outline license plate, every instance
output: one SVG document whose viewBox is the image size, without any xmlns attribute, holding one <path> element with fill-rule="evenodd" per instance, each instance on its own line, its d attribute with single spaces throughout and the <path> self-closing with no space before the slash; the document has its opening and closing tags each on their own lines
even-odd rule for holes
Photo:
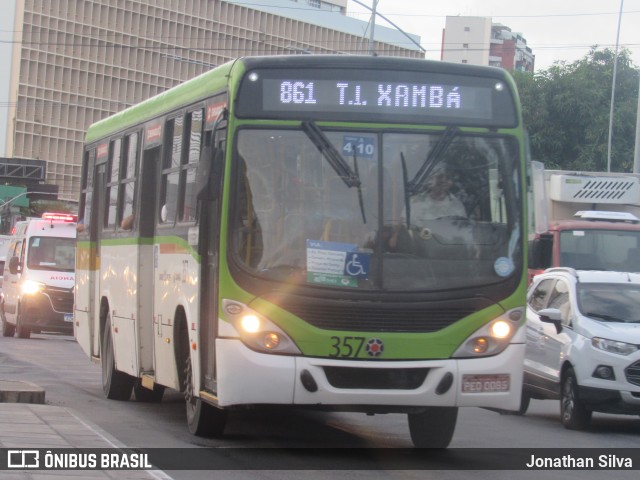
<svg viewBox="0 0 640 480">
<path fill-rule="evenodd" d="M 74 317 L 73 314 L 64 314 L 64 321 L 67 322 L 73 322 Z"/>
<path fill-rule="evenodd" d="M 483 393 L 506 392 L 510 389 L 510 374 L 493 374 L 491 375 L 463 375 L 462 386 L 462 393 Z"/>
</svg>

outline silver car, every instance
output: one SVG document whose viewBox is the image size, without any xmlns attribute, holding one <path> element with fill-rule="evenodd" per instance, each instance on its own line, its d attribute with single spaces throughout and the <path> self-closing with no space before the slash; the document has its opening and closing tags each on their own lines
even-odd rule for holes
<svg viewBox="0 0 640 480">
<path fill-rule="evenodd" d="M 526 319 L 527 324 L 523 395 L 520 413 L 525 413 L 530 399 L 560 399 L 561 422 L 568 429 L 583 429 L 587 427 L 594 411 L 618 414 L 640 414 L 640 274 L 617 272 L 591 271 L 576 271 L 570 268 L 552 268 L 535 277 L 528 293 Z"/>
</svg>

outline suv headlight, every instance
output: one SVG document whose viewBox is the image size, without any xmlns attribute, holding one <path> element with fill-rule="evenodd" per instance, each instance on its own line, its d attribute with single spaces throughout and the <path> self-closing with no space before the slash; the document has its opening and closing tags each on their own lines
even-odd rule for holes
<svg viewBox="0 0 640 480">
<path fill-rule="evenodd" d="M 239 334 L 241 339 L 248 347 L 261 352 L 268 353 L 291 354 L 301 354 L 301 352 L 290 337 L 279 327 L 262 315 L 242 303 L 230 300 L 224 299 L 222 303 L 224 312 L 228 315 L 229 319 Z"/>
<path fill-rule="evenodd" d="M 508 311 L 483 326 L 466 339 L 462 344 L 455 352 L 453 358 L 485 357 L 498 354 L 508 346 L 511 340 L 518 330 L 520 322 L 524 314 L 522 307 Z"/>
<path fill-rule="evenodd" d="M 636 345 L 602 338 L 598 337 L 594 337 L 591 342 L 594 347 L 601 350 L 611 353 L 617 354 L 625 356 L 637 351 L 639 347 Z"/>
<path fill-rule="evenodd" d="M 21 290 L 24 295 L 33 295 L 40 292 L 44 289 L 45 285 L 44 283 L 39 282 L 32 280 L 25 280 L 21 285 Z"/>
</svg>

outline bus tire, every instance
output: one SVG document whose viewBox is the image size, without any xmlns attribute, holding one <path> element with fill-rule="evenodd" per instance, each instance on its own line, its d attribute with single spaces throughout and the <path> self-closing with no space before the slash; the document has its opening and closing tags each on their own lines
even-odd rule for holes
<svg viewBox="0 0 640 480">
<path fill-rule="evenodd" d="M 147 388 L 143 386 L 139 378 L 135 383 L 133 387 L 134 397 L 137 402 L 152 403 L 160 403 L 162 400 L 165 391 L 165 387 L 159 384 L 155 384 L 152 390 Z"/>
<path fill-rule="evenodd" d="M 408 419 L 409 429 L 412 441 L 415 447 L 422 448 L 430 448 L 443 449 L 448 447 L 452 439 L 457 420 L 458 411 L 458 407 L 427 407 L 422 413 L 412 413 L 408 414 Z"/>
<path fill-rule="evenodd" d="M 102 384 L 104 393 L 107 398 L 115 400 L 129 400 L 131 396 L 134 380 L 134 378 L 116 369 L 115 361 L 115 357 L 111 332 L 111 324 L 110 313 L 107 316 L 103 331 L 101 346 Z"/>
<path fill-rule="evenodd" d="M 16 321 L 16 328 L 17 336 L 20 338 L 25 339 L 29 339 L 31 335 L 31 329 L 27 327 L 22 326 L 22 315 L 18 309 L 18 313 Z"/>
<path fill-rule="evenodd" d="M 189 431 L 194 435 L 204 437 L 218 437 L 223 435 L 226 424 L 227 416 L 227 411 L 208 404 L 199 397 L 195 397 L 192 376 L 191 358 L 187 355 L 185 369 L 185 387 L 184 391 L 186 407 L 186 414 Z"/>
<path fill-rule="evenodd" d="M 573 369 L 569 367 L 562 377 L 561 388 L 560 408 L 561 420 L 564 427 L 571 430 L 583 430 L 587 428 L 591 420 L 592 412 L 585 407 L 578 395 L 578 383 Z"/>
<path fill-rule="evenodd" d="M 1 311 L 0 309 L 0 313 L 2 324 L 2 333 L 3 337 L 13 337 L 15 333 L 15 325 L 10 324 L 7 322 L 5 314 L 3 308 Z"/>
</svg>

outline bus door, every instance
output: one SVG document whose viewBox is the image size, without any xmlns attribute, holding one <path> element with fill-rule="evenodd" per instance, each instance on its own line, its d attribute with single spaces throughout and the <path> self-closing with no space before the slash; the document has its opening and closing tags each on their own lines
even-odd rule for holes
<svg viewBox="0 0 640 480">
<path fill-rule="evenodd" d="M 199 236 L 198 241 L 201 264 L 199 297 L 200 301 L 200 348 L 201 376 L 203 389 L 217 393 L 216 378 L 215 341 L 217 336 L 218 306 L 219 293 L 218 288 L 220 217 L 222 170 L 225 146 L 226 124 L 223 114 L 217 118 L 212 115 L 210 106 L 207 110 L 207 126 L 213 125 L 213 131 L 206 130 L 204 144 L 198 168 L 198 180 L 203 182 L 199 187 Z M 215 108 L 218 104 L 213 104 L 215 114 L 220 112 Z"/>
<path fill-rule="evenodd" d="M 154 309 L 154 278 L 155 272 L 154 241 L 156 229 L 158 176 L 160 167 L 162 148 L 161 147 L 162 123 L 156 123 L 145 127 L 145 142 L 142 156 L 139 186 L 139 197 L 138 201 L 140 217 L 139 225 L 140 235 L 138 265 L 138 288 L 139 308 L 138 315 L 139 365 L 142 373 L 155 376 L 156 362 L 156 339 L 157 333 L 154 323 L 155 314 Z"/>
<path fill-rule="evenodd" d="M 89 276 L 90 293 L 89 316 L 92 325 L 90 329 L 92 338 L 92 356 L 99 357 L 101 337 L 100 324 L 100 307 L 101 289 L 100 285 L 101 257 L 101 242 L 106 210 L 98 207 L 106 194 L 107 173 L 109 144 L 105 143 L 97 146 L 97 155 L 95 169 L 93 191 L 93 199 L 88 228 L 90 241 Z"/>
<path fill-rule="evenodd" d="M 77 228 L 76 271 L 75 280 L 76 284 L 74 302 L 74 334 L 77 342 L 88 356 L 93 356 L 95 350 L 93 346 L 94 342 L 95 330 L 93 310 L 94 300 L 93 282 L 94 271 L 96 267 L 96 253 L 94 245 L 91 241 L 91 224 L 93 207 L 96 199 L 93 195 L 96 158 L 96 148 L 89 148 L 83 155 L 81 192 L 79 210 L 79 222 Z"/>
</svg>

